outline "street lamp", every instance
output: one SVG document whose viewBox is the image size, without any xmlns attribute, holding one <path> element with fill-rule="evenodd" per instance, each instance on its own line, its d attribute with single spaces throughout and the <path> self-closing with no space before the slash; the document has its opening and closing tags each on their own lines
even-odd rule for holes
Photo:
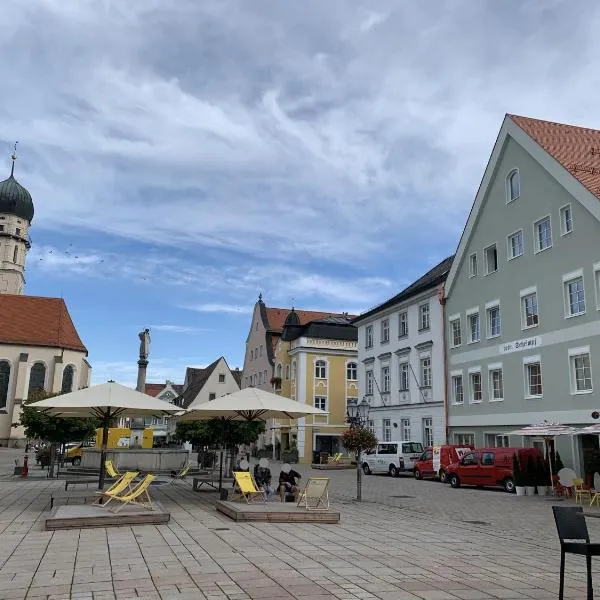
<svg viewBox="0 0 600 600">
<path fill-rule="evenodd" d="M 370 406 L 365 397 L 364 396 L 360 403 L 353 404 L 349 404 L 347 408 L 347 416 L 346 420 L 349 425 L 350 429 L 354 429 L 359 430 L 364 429 L 368 421 Z M 362 501 L 362 480 L 361 457 L 361 452 L 359 449 L 356 454 L 357 468 L 357 501 Z"/>
</svg>

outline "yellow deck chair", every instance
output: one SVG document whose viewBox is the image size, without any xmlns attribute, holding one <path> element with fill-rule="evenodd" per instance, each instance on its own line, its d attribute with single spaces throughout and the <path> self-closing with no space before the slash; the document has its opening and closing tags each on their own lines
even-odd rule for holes
<svg viewBox="0 0 600 600">
<path fill-rule="evenodd" d="M 115 479 L 120 478 L 123 474 L 118 471 L 115 467 L 112 461 L 113 460 L 108 459 L 106 460 L 105 461 L 105 471 L 107 475 L 111 478 Z"/>
<path fill-rule="evenodd" d="M 300 507 L 304 507 L 308 510 L 323 511 L 329 510 L 329 499 L 328 492 L 329 478 L 313 477 L 309 477 L 305 487 L 300 494 L 299 500 L 297 506 Z"/>
<path fill-rule="evenodd" d="M 579 504 L 581 500 L 582 504 L 584 497 L 587 502 L 591 502 L 591 491 L 587 488 L 584 487 L 584 480 L 580 478 L 576 478 L 578 479 L 573 479 L 573 483 L 575 492 L 576 503 Z"/>
<path fill-rule="evenodd" d="M 233 472 L 234 480 L 234 485 L 232 495 L 232 499 L 233 501 L 237 493 L 242 498 L 246 500 L 247 504 L 256 501 L 266 502 L 266 497 L 263 491 L 257 487 L 255 482 L 250 472 L 246 471 L 242 471 L 240 472 Z"/>
<path fill-rule="evenodd" d="M 126 472 L 106 490 L 96 492 L 100 497 L 92 504 L 106 506 L 110 501 L 112 496 L 121 494 L 126 490 L 131 491 L 133 482 L 139 473 L 137 472 Z"/>
<path fill-rule="evenodd" d="M 340 452 L 338 453 L 336 453 L 333 457 L 329 457 L 328 460 L 328 464 L 337 464 L 340 460 L 342 456 L 342 453 Z"/>
<path fill-rule="evenodd" d="M 171 479 L 168 485 L 173 485 L 176 481 L 181 480 L 185 480 L 191 468 L 191 462 L 188 461 L 182 468 L 178 473 L 171 472 Z"/>
<path fill-rule="evenodd" d="M 156 478 L 156 476 L 152 474 L 147 474 L 133 489 L 124 491 L 120 494 L 107 494 L 111 500 L 114 500 L 119 503 L 114 509 L 108 509 L 115 513 L 119 512 L 124 506 L 132 504 L 132 505 L 141 506 L 149 510 L 153 510 L 153 506 L 151 498 L 148 491 L 150 485 Z"/>
<path fill-rule="evenodd" d="M 593 478 L 594 484 L 594 488 L 591 493 L 590 508 L 595 502 L 599 508 L 600 506 L 600 473 L 595 473 Z"/>
</svg>

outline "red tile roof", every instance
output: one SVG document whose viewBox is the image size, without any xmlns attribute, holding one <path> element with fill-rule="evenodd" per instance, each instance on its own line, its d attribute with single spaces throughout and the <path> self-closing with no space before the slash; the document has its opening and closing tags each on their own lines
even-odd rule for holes
<svg viewBox="0 0 600 600">
<path fill-rule="evenodd" d="M 71 318 L 64 300 L 60 298 L 55 298 L 0 294 L 0 344 L 11 344 L 29 346 L 55 347 L 80 351 L 87 354 L 87 350 L 80 338 Z"/>
<path fill-rule="evenodd" d="M 549 154 L 560 163 L 593 194 L 600 199 L 600 131 L 576 126 L 546 121 L 513 115 L 507 116 L 522 129 Z"/>
<path fill-rule="evenodd" d="M 145 388 L 145 394 L 155 397 L 166 387 L 166 383 L 146 383 Z M 175 392 L 179 395 L 183 390 L 183 385 L 175 384 L 171 384 L 171 386 Z"/>
<path fill-rule="evenodd" d="M 291 309 L 275 308 L 266 307 L 268 322 L 271 330 L 280 331 L 282 330 L 287 316 L 291 311 Z M 304 325 L 312 321 L 322 319 L 331 316 L 342 316 L 342 313 L 323 312 L 317 311 L 295 310 L 300 320 L 300 324 Z M 354 318 L 354 315 L 348 315 L 349 318 Z"/>
</svg>

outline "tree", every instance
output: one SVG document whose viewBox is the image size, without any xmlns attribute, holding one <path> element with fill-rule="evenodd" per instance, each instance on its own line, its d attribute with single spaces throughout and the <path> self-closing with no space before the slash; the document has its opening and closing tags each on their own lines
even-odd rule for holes
<svg viewBox="0 0 600 600">
<path fill-rule="evenodd" d="M 523 482 L 523 477 L 520 466 L 518 458 L 517 453 L 513 453 L 513 479 L 515 487 L 523 487 L 524 483 Z"/>
<path fill-rule="evenodd" d="M 359 454 L 364 451 L 370 450 L 376 447 L 378 442 L 377 438 L 371 430 L 366 428 L 350 428 L 341 433 L 341 437 L 342 443 L 345 448 L 356 453 L 358 458 Z"/>
</svg>

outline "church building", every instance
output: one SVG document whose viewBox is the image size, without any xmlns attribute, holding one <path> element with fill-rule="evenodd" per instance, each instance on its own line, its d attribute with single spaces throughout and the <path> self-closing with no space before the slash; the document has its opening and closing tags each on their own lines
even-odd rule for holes
<svg viewBox="0 0 600 600">
<path fill-rule="evenodd" d="M 0 446 L 16 446 L 25 444 L 23 429 L 12 425 L 19 421 L 21 405 L 32 392 L 43 390 L 49 393 L 67 393 L 90 385 L 91 367 L 87 360 L 87 350 L 80 338 L 62 298 L 24 296 L 26 255 L 31 245 L 29 230 L 34 214 L 34 206 L 30 193 L 14 179 L 14 153 L 10 177 L 0 183 Z"/>
</svg>

